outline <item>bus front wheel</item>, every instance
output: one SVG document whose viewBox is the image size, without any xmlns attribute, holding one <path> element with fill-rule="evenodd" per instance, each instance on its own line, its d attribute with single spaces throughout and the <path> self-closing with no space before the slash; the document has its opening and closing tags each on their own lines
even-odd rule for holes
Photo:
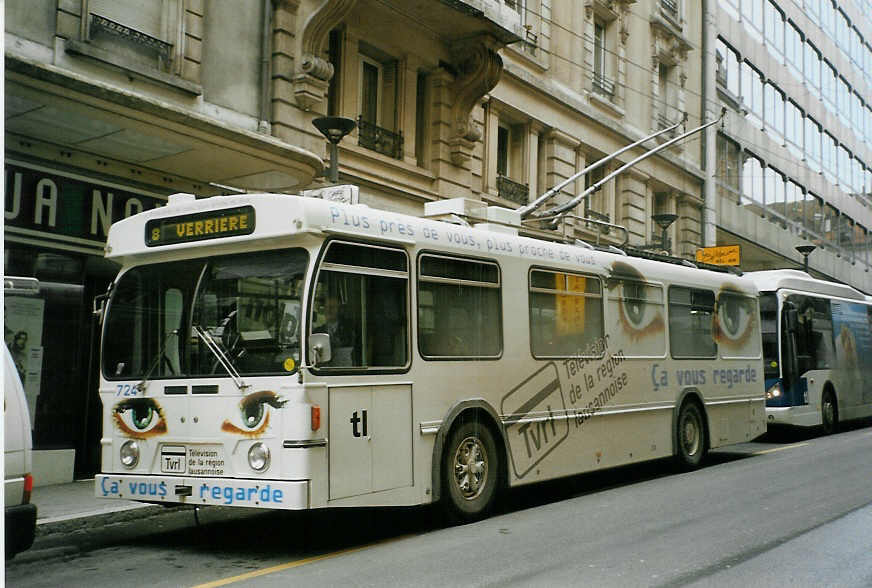
<svg viewBox="0 0 872 588">
<path fill-rule="evenodd" d="M 479 421 L 465 421 L 452 430 L 443 456 L 443 504 L 451 518 L 459 522 L 468 522 L 482 518 L 491 510 L 496 497 L 501 465 L 494 436 L 489 427 Z"/>
<path fill-rule="evenodd" d="M 676 460 L 681 467 L 687 469 L 694 469 L 698 467 L 704 458 L 706 451 L 705 426 L 703 416 L 699 406 L 696 402 L 690 401 L 684 403 L 681 407 L 676 424 L 677 428 L 676 437 L 677 443 Z"/>
<path fill-rule="evenodd" d="M 835 433 L 838 429 L 838 407 L 836 398 L 832 390 L 828 388 L 823 395 L 821 403 L 821 413 L 823 429 L 824 433 L 828 435 Z"/>
</svg>

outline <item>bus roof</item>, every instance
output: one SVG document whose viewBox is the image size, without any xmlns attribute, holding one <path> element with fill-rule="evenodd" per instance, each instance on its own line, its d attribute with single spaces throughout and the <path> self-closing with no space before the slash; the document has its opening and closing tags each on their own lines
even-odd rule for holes
<svg viewBox="0 0 872 588">
<path fill-rule="evenodd" d="M 866 300 L 872 299 L 850 286 L 814 278 L 802 271 L 793 269 L 781 269 L 779 270 L 768 270 L 745 273 L 745 276 L 752 280 L 760 291 L 773 291 L 781 289 L 788 289 L 847 299 Z"/>
<path fill-rule="evenodd" d="M 516 257 L 529 260 L 536 265 L 597 273 L 607 277 L 613 273 L 616 262 L 623 262 L 649 281 L 703 285 L 718 289 L 726 286 L 736 291 L 756 296 L 755 283 L 736 275 L 588 248 L 583 246 L 528 237 L 492 228 L 477 228 L 454 223 L 374 209 L 362 204 L 344 204 L 316 198 L 277 194 L 247 194 L 196 199 L 191 195 L 172 195 L 165 206 L 149 210 L 112 224 L 107 241 L 106 256 L 124 264 L 154 262 L 186 255 L 198 257 L 213 254 L 219 246 L 224 253 L 231 244 L 251 247 L 259 243 L 266 246 L 298 236 L 345 237 L 488 258 Z"/>
</svg>

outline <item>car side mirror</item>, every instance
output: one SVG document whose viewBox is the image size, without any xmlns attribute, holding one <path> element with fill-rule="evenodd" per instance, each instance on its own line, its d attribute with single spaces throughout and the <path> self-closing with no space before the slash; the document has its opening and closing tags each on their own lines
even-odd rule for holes
<svg viewBox="0 0 872 588">
<path fill-rule="evenodd" d="M 308 342 L 308 350 L 313 366 L 317 366 L 321 364 L 328 363 L 331 359 L 332 355 L 331 350 L 330 338 L 329 334 L 323 333 L 314 333 L 309 335 Z"/>
</svg>

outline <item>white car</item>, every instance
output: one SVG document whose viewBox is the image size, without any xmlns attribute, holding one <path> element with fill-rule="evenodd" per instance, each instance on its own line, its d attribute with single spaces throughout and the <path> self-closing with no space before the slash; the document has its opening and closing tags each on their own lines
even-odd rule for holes
<svg viewBox="0 0 872 588">
<path fill-rule="evenodd" d="M 34 541 L 37 510 L 36 505 L 30 503 L 33 480 L 31 473 L 32 465 L 32 443 L 29 413 L 23 387 L 9 350 L 4 348 L 5 361 L 4 367 L 5 473 L 4 495 L 5 501 L 5 552 L 7 559 L 29 548 Z"/>
</svg>

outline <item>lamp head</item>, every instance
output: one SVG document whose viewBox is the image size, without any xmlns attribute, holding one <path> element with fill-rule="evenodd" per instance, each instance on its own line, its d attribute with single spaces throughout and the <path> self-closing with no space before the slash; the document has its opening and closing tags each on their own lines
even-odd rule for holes
<svg viewBox="0 0 872 588">
<path fill-rule="evenodd" d="M 678 215 L 671 213 L 662 213 L 658 214 L 652 215 L 652 219 L 661 229 L 665 229 L 669 227 L 678 217 Z"/>
<path fill-rule="evenodd" d="M 816 245 L 802 245 L 794 247 L 798 252 L 805 257 L 807 257 L 816 249 Z"/>
<path fill-rule="evenodd" d="M 331 144 L 337 144 L 349 133 L 356 127 L 356 122 L 352 119 L 341 117 L 320 117 L 313 119 L 312 123 L 325 137 Z"/>
</svg>

